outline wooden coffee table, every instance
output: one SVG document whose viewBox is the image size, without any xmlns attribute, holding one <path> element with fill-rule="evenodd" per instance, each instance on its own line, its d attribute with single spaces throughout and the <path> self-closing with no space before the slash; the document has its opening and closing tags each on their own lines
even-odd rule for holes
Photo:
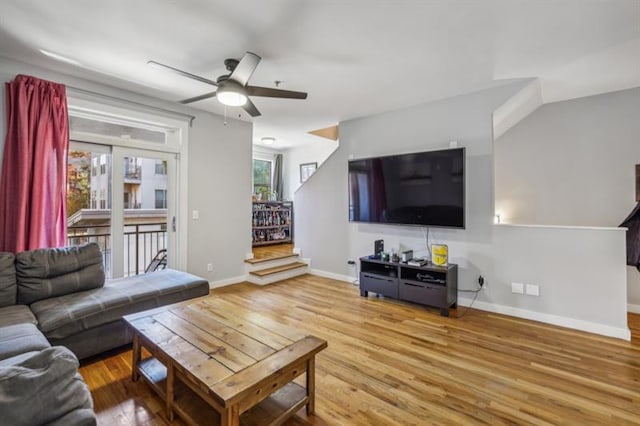
<svg viewBox="0 0 640 426">
<path fill-rule="evenodd" d="M 166 403 L 167 416 L 172 421 L 174 411 L 189 424 L 217 424 L 228 425 L 251 424 L 280 424 L 306 405 L 307 414 L 314 413 L 315 355 L 327 346 L 327 341 L 301 333 L 296 330 L 214 296 L 197 299 L 123 317 L 133 332 L 133 355 L 132 378 L 135 382 L 141 375 Z M 152 356 L 142 359 L 142 347 Z M 300 382 L 302 374 L 306 374 L 306 381 Z"/>
</svg>

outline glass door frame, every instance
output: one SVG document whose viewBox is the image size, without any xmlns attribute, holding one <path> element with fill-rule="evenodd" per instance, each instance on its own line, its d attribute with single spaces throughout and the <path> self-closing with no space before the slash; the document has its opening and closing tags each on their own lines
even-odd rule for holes
<svg viewBox="0 0 640 426">
<path fill-rule="evenodd" d="M 178 155 L 174 153 L 169 153 L 117 146 L 112 146 L 112 200 L 111 231 L 112 247 L 125 248 L 125 236 L 124 232 L 125 224 L 124 215 L 125 211 L 124 200 L 124 177 L 122 171 L 125 158 L 134 157 L 166 161 L 167 165 L 167 251 L 167 267 L 176 269 L 179 263 L 178 258 L 179 248 L 177 234 L 177 206 L 178 194 L 177 181 Z M 124 255 L 116 254 L 112 259 L 112 274 L 116 277 L 124 276 Z"/>
<path fill-rule="evenodd" d="M 169 232 L 173 245 L 168 266 L 181 270 L 187 269 L 188 203 L 188 146 L 190 121 L 179 113 L 175 115 L 159 113 L 130 105 L 125 102 L 118 102 L 84 94 L 69 94 L 68 99 L 69 115 L 92 119 L 104 122 L 122 124 L 155 130 L 163 130 L 166 134 L 165 144 L 131 140 L 123 138 L 97 135 L 71 131 L 70 140 L 111 147 L 112 154 L 117 151 L 122 155 L 127 150 L 140 150 L 141 156 L 146 157 L 169 155 L 174 165 L 173 191 L 166 192 L 173 192 L 172 215 L 168 215 L 168 230 L 173 228 L 172 218 L 176 218 L 175 232 Z M 117 193 L 112 180 L 112 211 L 116 211 L 116 205 L 121 216 L 116 223 L 112 220 L 112 239 L 116 230 L 122 234 L 123 227 L 114 227 L 124 224 L 123 212 L 124 201 L 120 188 Z M 112 157 L 112 164 L 121 171 L 122 164 Z M 113 275 L 117 271 L 124 271 L 124 256 L 122 256 L 121 264 Z M 113 176 L 123 181 L 123 176 L 114 169 Z M 120 194 L 114 198 L 113 193 Z"/>
</svg>

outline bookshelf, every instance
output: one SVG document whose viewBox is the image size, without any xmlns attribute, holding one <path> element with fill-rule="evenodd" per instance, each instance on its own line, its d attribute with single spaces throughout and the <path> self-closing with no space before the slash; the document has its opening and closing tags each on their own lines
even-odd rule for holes
<svg viewBox="0 0 640 426">
<path fill-rule="evenodd" d="M 283 243 L 291 243 L 293 240 L 293 206 L 291 201 L 277 202 L 253 202 L 252 227 L 252 246 L 258 246 Z"/>
</svg>

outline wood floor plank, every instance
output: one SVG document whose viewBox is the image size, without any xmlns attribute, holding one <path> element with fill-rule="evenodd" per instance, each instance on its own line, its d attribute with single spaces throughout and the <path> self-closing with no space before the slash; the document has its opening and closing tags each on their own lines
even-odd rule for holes
<svg viewBox="0 0 640 426">
<path fill-rule="evenodd" d="M 242 324 L 248 338 L 266 332 L 273 341 L 268 346 L 274 349 L 291 341 L 284 336 L 312 334 L 328 341 L 328 347 L 316 356 L 316 416 L 307 416 L 303 410 L 285 424 L 342 425 L 417 425 L 468 424 L 509 425 L 513 424 L 544 425 L 552 424 L 607 425 L 640 424 L 640 315 L 628 315 L 633 338 L 630 342 L 471 309 L 462 318 L 454 309 L 450 318 L 440 317 L 437 310 L 383 298 L 360 298 L 357 286 L 316 276 L 305 275 L 279 283 L 262 287 L 245 283 L 218 289 L 193 312 L 204 309 L 214 313 L 221 324 Z M 100 424 L 167 424 L 162 406 L 144 384 L 129 382 L 130 350 L 81 367 L 81 371 L 92 391 Z"/>
</svg>

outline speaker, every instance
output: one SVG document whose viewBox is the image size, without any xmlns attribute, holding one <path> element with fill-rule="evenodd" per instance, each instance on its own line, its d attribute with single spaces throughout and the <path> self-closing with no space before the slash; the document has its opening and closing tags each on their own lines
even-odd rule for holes
<svg viewBox="0 0 640 426">
<path fill-rule="evenodd" d="M 376 257 L 380 257 L 381 254 L 384 250 L 384 242 L 381 238 L 380 240 L 376 240 L 374 243 L 374 254 Z"/>
</svg>

